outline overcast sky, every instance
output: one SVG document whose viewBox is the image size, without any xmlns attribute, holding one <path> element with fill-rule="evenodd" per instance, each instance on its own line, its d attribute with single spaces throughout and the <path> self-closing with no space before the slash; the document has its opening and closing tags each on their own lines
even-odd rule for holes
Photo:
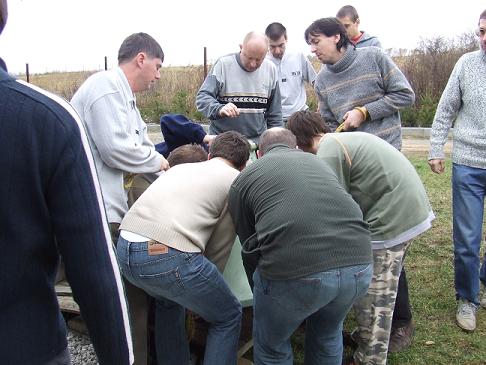
<svg viewBox="0 0 486 365">
<path fill-rule="evenodd" d="M 147 32 L 159 41 L 166 55 L 164 66 L 203 64 L 203 46 L 207 47 L 209 62 L 224 54 L 237 51 L 245 34 L 252 30 L 263 31 L 270 22 L 279 21 L 287 27 L 289 39 L 288 48 L 310 54 L 310 50 L 303 38 L 304 30 L 316 19 L 335 15 L 340 6 L 350 4 L 356 7 L 360 15 L 362 29 L 379 38 L 384 48 L 415 48 L 422 39 L 443 36 L 449 39 L 476 28 L 479 16 L 486 6 L 484 2 L 468 0 L 445 2 L 420 0 L 396 1 L 376 0 L 372 1 L 356 0 L 351 2 L 336 0 L 300 0 L 296 1 L 248 0 L 239 2 L 228 0 L 15 0 L 8 0 L 9 16 L 6 28 L 0 37 L 0 55 L 6 62 L 10 72 L 25 72 L 25 63 L 29 63 L 31 73 L 58 71 L 96 70 L 104 67 L 104 56 L 108 57 L 109 68 L 115 66 L 118 48 L 125 37 L 139 31 Z"/>
</svg>

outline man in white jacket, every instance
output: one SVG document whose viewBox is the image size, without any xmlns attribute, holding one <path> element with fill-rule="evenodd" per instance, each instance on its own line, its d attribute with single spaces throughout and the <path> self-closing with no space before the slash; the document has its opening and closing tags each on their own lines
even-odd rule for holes
<svg viewBox="0 0 486 365">
<path fill-rule="evenodd" d="M 112 239 L 115 245 L 118 239 L 118 227 L 128 208 L 124 178 L 133 173 L 154 173 L 167 169 L 169 165 L 165 158 L 156 151 L 147 134 L 147 127 L 138 110 L 134 93 L 146 90 L 160 77 L 160 70 L 165 55 L 156 40 L 146 33 L 135 33 L 126 38 L 119 49 L 118 58 L 118 67 L 108 71 L 99 72 L 89 77 L 81 86 L 72 98 L 71 102 L 85 124 L 99 178 Z M 135 365 L 145 365 L 147 361 L 147 330 L 146 326 L 147 316 L 147 299 L 145 293 L 125 282 L 127 297 L 129 301 L 135 352 Z"/>
</svg>

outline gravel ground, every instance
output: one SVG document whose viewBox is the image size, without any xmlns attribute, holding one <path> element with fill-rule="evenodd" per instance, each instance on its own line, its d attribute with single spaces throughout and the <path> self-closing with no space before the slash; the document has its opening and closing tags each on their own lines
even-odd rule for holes
<svg viewBox="0 0 486 365">
<path fill-rule="evenodd" d="M 68 329 L 68 345 L 69 351 L 71 355 L 71 361 L 72 365 L 98 365 L 98 361 L 89 337 L 81 334 L 75 331 Z"/>
</svg>

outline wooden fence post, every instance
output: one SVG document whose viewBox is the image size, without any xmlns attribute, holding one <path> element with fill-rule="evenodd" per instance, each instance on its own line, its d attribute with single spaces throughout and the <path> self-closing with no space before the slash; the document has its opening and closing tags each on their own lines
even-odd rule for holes
<svg viewBox="0 0 486 365">
<path fill-rule="evenodd" d="M 207 73 L 207 47 L 204 47 L 204 62 L 203 60 L 204 68 L 204 78 L 203 82 L 206 79 L 208 71 Z"/>
</svg>

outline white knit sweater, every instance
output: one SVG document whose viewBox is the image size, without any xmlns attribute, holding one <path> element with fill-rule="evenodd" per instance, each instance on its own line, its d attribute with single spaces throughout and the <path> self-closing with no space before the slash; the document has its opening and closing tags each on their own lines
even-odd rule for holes
<svg viewBox="0 0 486 365">
<path fill-rule="evenodd" d="M 449 130 L 454 122 L 452 161 L 455 163 L 472 167 L 486 169 L 486 51 L 479 50 L 465 54 L 459 59 L 454 68 L 439 103 L 433 123 L 431 131 L 429 159 L 444 158 L 443 147 L 446 141 Z"/>
<path fill-rule="evenodd" d="M 178 165 L 161 175 L 142 195 L 130 209 L 123 219 L 120 228 L 155 240 L 175 249 L 186 252 L 203 252 L 222 271 L 225 265 L 234 242 L 235 236 L 234 226 L 227 208 L 227 200 L 229 188 L 239 171 L 231 167 L 218 157 L 205 162 Z"/>
</svg>

